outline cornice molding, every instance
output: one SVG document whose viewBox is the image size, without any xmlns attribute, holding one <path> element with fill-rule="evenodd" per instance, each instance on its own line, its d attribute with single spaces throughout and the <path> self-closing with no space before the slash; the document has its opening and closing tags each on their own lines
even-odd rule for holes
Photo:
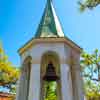
<svg viewBox="0 0 100 100">
<path fill-rule="evenodd" d="M 21 55 L 27 50 L 31 48 L 35 45 L 43 43 L 47 44 L 50 43 L 64 43 L 66 45 L 71 46 L 69 47 L 73 48 L 80 53 L 81 53 L 82 49 L 83 48 L 81 48 L 76 44 L 72 41 L 66 38 L 61 37 L 59 38 L 53 38 L 55 37 L 50 38 L 49 36 L 49 38 L 45 37 L 47 38 L 42 38 L 32 39 L 23 46 L 18 50 L 19 54 Z"/>
</svg>

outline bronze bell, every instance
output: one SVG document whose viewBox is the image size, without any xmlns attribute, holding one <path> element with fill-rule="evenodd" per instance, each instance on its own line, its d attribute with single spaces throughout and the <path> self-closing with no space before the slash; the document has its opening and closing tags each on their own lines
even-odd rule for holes
<svg viewBox="0 0 100 100">
<path fill-rule="evenodd" d="M 49 81 L 56 81 L 60 78 L 56 75 L 55 69 L 52 63 L 53 62 L 50 62 L 47 67 L 46 72 L 46 73 L 43 78 L 44 80 Z"/>
</svg>

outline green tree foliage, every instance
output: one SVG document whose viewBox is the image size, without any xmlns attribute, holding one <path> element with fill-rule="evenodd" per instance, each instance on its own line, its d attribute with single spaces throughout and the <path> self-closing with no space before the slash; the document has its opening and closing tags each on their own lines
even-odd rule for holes
<svg viewBox="0 0 100 100">
<path fill-rule="evenodd" d="M 12 65 L 12 64 L 8 59 L 7 55 L 5 54 L 1 44 L 0 45 L 0 87 L 4 87 L 3 88 L 5 87 L 9 89 L 9 91 L 14 92 L 15 92 L 15 86 L 16 82 L 18 79 L 20 72 L 18 68 L 14 68 L 16 67 Z"/>
<path fill-rule="evenodd" d="M 56 95 L 57 90 L 56 92 L 57 85 L 55 81 L 51 81 L 53 82 L 46 82 L 45 87 L 46 94 L 45 95 L 45 100 L 57 100 L 57 93 Z"/>
<path fill-rule="evenodd" d="M 92 9 L 100 4 L 100 0 L 82 0 L 84 1 L 80 1 L 78 2 L 80 6 L 80 10 L 83 11 L 86 9 Z"/>
<path fill-rule="evenodd" d="M 89 54 L 85 52 L 83 52 L 81 56 L 82 56 L 81 64 L 82 68 L 83 69 L 84 69 L 83 73 L 84 77 L 88 77 L 88 79 L 98 82 L 100 81 L 100 55 L 97 49 L 92 53 L 94 54 Z"/>
<path fill-rule="evenodd" d="M 82 56 L 81 63 L 82 73 L 84 81 L 84 87 L 87 99 L 90 100 L 100 100 L 100 54 L 97 48 L 93 53 L 94 54 L 89 54 L 85 52 L 82 53 L 81 58 Z"/>
</svg>

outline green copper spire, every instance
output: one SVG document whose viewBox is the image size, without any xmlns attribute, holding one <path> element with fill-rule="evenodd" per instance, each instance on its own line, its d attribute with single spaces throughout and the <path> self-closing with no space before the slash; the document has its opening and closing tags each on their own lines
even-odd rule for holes
<svg viewBox="0 0 100 100">
<path fill-rule="evenodd" d="M 38 27 L 38 29 L 35 36 L 36 38 L 43 37 L 64 37 L 64 33 L 63 32 L 59 21 L 57 16 L 56 15 L 54 8 L 52 4 L 52 0 L 47 0 L 47 3 L 43 14 L 42 18 Z"/>
</svg>

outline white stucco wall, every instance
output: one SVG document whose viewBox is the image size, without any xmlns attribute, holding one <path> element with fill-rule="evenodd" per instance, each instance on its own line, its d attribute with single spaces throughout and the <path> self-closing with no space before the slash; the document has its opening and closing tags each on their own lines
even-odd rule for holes
<svg viewBox="0 0 100 100">
<path fill-rule="evenodd" d="M 61 64 L 61 78 L 62 92 L 62 99 L 65 100 L 73 100 L 72 89 L 72 84 L 70 72 L 69 67 L 67 64 Z"/>
<path fill-rule="evenodd" d="M 53 51 L 56 52 L 59 56 L 60 57 L 60 61 L 64 59 L 64 55 L 66 55 L 64 54 L 64 43 L 54 43 L 53 45 L 52 43 L 41 43 L 33 46 L 32 48 L 25 52 L 21 55 L 21 62 L 23 62 L 26 57 L 29 56 L 29 55 L 32 56 L 32 58 L 34 63 L 40 63 L 41 62 L 41 58 L 44 53 L 48 51 Z M 35 61 L 36 61 L 36 62 Z M 38 61 L 38 62 L 37 61 Z"/>
<path fill-rule="evenodd" d="M 70 67 L 67 63 L 67 61 L 71 60 L 70 59 L 71 49 L 69 46 L 65 46 L 65 44 L 63 43 L 40 43 L 36 45 L 35 45 L 31 48 L 30 48 L 21 55 L 21 62 L 23 65 L 23 61 L 27 58 L 25 57 L 31 56 L 32 58 L 32 63 L 30 83 L 29 96 L 29 100 L 40 100 L 40 73 L 41 60 L 42 56 L 45 52 L 50 51 L 56 52 L 59 56 L 60 60 L 61 80 L 61 90 L 62 100 L 74 100 L 73 95 L 72 84 L 72 80 L 70 71 Z M 78 76 L 77 78 L 78 73 L 76 76 L 77 77 L 76 79 L 80 78 Z M 77 93 L 81 96 L 83 94 Z M 79 60 L 79 53 L 77 57 L 78 57 Z M 79 63 L 78 59 L 77 62 Z M 81 92 L 80 88 L 79 89 Z"/>
<path fill-rule="evenodd" d="M 32 64 L 31 74 L 30 83 L 29 96 L 29 100 L 40 100 L 40 64 Z"/>
<path fill-rule="evenodd" d="M 76 89 L 78 93 L 77 99 L 78 98 L 80 100 L 84 100 L 84 93 L 83 89 L 84 91 L 83 86 L 83 81 L 81 73 L 80 61 L 80 57 L 79 53 L 74 50 L 72 51 L 74 63 L 73 66 L 73 71 L 75 72 L 74 76 L 75 74 L 75 82 L 74 87 L 78 87 Z"/>
</svg>

